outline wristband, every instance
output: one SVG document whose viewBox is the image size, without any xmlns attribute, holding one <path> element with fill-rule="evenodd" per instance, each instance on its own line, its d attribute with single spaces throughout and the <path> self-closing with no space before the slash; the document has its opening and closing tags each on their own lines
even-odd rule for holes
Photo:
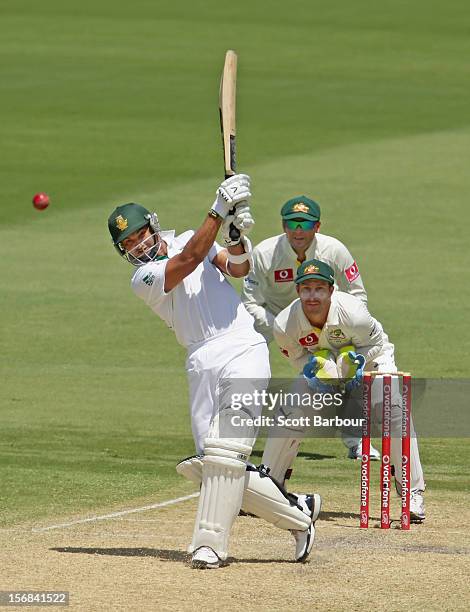
<svg viewBox="0 0 470 612">
<path fill-rule="evenodd" d="M 240 264 L 245 262 L 249 260 L 249 255 L 248 253 L 244 253 L 239 255 L 235 255 L 228 252 L 227 255 L 228 262 L 235 264 Z"/>
</svg>

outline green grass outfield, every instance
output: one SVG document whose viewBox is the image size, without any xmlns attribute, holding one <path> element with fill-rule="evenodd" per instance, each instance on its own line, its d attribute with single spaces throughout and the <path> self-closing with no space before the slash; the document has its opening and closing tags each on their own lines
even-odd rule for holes
<svg viewBox="0 0 470 612">
<path fill-rule="evenodd" d="M 192 453 L 183 352 L 167 329 L 129 290 L 130 267 L 116 256 L 107 235 L 106 218 L 116 203 L 134 200 L 158 211 L 163 227 L 197 227 L 210 205 L 222 171 L 217 111 L 218 79 L 227 47 L 239 52 L 239 165 L 254 178 L 255 242 L 280 231 L 278 212 L 283 201 L 302 192 L 312 196 L 323 206 L 323 231 L 344 240 L 357 259 L 368 289 L 370 308 L 396 344 L 398 365 L 422 377 L 469 377 L 470 336 L 467 307 L 470 301 L 468 236 L 470 179 L 467 160 L 470 144 L 468 3 L 462 0 L 445 5 L 437 1 L 336 2 L 330 7 L 316 1 L 253 3 L 171 3 L 162 8 L 152 0 L 137 0 L 125 7 L 107 0 L 73 2 L 8 0 L 0 7 L 0 51 L 2 59 L 2 159 L 0 177 L 3 192 L 0 210 L 2 344 L 0 428 L 0 522 L 2 526 L 135 503 L 143 499 L 163 500 L 193 490 L 173 470 L 178 459 Z M 467 441 L 422 440 L 422 453 L 429 486 L 449 491 L 462 490 L 470 452 Z M 308 442 L 305 451 L 331 457 L 312 464 L 307 456 L 297 462 L 296 482 L 327 487 L 358 481 L 339 441 Z M 40 214 L 31 207 L 31 196 L 45 190 L 53 198 L 50 208 Z M 272 366 L 277 377 L 290 375 L 290 368 L 273 348 Z"/>
</svg>

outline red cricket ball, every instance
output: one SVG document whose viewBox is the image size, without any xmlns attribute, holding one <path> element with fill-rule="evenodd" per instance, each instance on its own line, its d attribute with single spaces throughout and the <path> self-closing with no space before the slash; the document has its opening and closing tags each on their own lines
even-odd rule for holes
<svg viewBox="0 0 470 612">
<path fill-rule="evenodd" d="M 50 202 L 49 196 L 45 193 L 44 192 L 40 192 L 40 193 L 35 194 L 32 201 L 34 207 L 38 210 L 43 210 L 45 209 L 49 206 Z"/>
</svg>

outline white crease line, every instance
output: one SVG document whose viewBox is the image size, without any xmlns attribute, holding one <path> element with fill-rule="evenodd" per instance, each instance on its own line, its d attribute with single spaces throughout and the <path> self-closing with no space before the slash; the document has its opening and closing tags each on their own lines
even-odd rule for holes
<svg viewBox="0 0 470 612">
<path fill-rule="evenodd" d="M 196 491 L 196 493 L 166 501 L 138 508 L 130 509 L 99 516 L 95 516 L 83 519 L 80 519 L 66 523 L 59 524 L 40 528 L 33 528 L 31 531 L 35 533 L 64 528 L 80 524 L 116 518 L 130 514 L 141 512 L 173 505 L 190 499 L 198 497 L 200 493 Z"/>
</svg>

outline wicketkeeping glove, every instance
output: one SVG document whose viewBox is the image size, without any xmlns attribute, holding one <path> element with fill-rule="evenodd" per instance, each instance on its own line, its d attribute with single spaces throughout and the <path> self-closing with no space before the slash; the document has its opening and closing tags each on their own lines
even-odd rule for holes
<svg viewBox="0 0 470 612">
<path fill-rule="evenodd" d="M 313 354 L 309 359 L 308 363 L 303 367 L 303 376 L 311 390 L 324 393 L 334 391 L 334 384 L 337 379 L 332 376 L 331 365 L 331 360 L 328 359 L 330 352 L 328 349 L 320 349 Z"/>
<path fill-rule="evenodd" d="M 226 218 L 230 210 L 243 201 L 248 201 L 251 196 L 250 187 L 250 176 L 243 174 L 237 174 L 222 182 L 217 191 L 217 196 L 212 208 L 222 219 Z"/>
<path fill-rule="evenodd" d="M 347 358 L 350 362 L 353 367 L 355 366 L 356 368 L 355 372 L 351 379 L 345 385 L 345 390 L 350 391 L 360 386 L 362 382 L 365 363 L 365 357 L 361 354 L 359 354 L 354 351 L 348 351 Z"/>
</svg>

